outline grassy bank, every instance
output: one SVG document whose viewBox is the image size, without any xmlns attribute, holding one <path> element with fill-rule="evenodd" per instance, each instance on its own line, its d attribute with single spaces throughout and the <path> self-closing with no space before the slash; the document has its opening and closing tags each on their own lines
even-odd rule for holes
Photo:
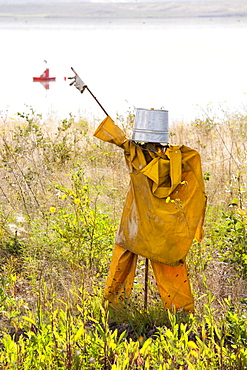
<svg viewBox="0 0 247 370">
<path fill-rule="evenodd" d="M 1 270 L 0 289 L 0 369 L 184 369 L 245 369 L 247 365 L 246 282 L 247 274 L 246 151 L 247 112 L 230 113 L 223 107 L 214 110 L 210 105 L 190 124 L 178 124 L 170 128 L 170 143 L 189 145 L 200 152 L 208 200 L 203 243 L 194 243 L 188 256 L 188 264 L 196 305 L 196 313 L 189 315 L 179 312 L 170 313 L 163 310 L 151 270 L 149 274 L 148 307 L 146 312 L 143 307 L 144 260 L 139 259 L 133 293 L 130 300 L 113 312 L 102 302 L 102 294 L 111 256 L 114 237 L 121 214 L 129 179 L 121 150 L 94 138 L 93 133 L 97 123 L 93 127 L 83 119 L 76 120 L 71 116 L 59 122 L 43 122 L 40 116 L 31 109 L 12 117 L 2 114 L 0 157 L 1 172 L 0 197 L 1 236 L 0 265 Z M 119 116 L 116 123 L 130 133 L 134 115 L 131 109 L 124 117 Z"/>
</svg>

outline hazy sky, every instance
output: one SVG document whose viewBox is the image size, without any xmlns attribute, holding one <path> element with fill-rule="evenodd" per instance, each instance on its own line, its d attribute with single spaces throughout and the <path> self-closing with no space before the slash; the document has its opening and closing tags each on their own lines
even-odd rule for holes
<svg viewBox="0 0 247 370">
<path fill-rule="evenodd" d="M 101 2 L 111 2 L 122 3 L 135 2 L 139 3 L 144 2 L 184 2 L 188 1 L 201 2 L 202 0 L 16 0 L 12 1 L 8 0 L 0 0 L 0 3 L 13 3 L 11 2 L 18 3 L 50 3 L 55 2 L 53 3 L 66 2 L 96 2 L 94 3 Z M 203 1 L 207 2 L 214 1 L 219 2 L 225 0 L 203 0 Z"/>
</svg>

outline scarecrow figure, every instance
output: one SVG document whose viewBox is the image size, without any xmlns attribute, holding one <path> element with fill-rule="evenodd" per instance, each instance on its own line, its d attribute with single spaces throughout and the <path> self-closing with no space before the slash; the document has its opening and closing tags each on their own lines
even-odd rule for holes
<svg viewBox="0 0 247 370">
<path fill-rule="evenodd" d="M 157 141 L 157 137 L 150 142 L 141 145 L 135 140 L 128 140 L 124 133 L 113 121 L 108 115 L 95 131 L 94 136 L 104 141 L 115 144 L 123 149 L 130 176 L 130 182 L 119 228 L 115 240 L 115 244 L 104 294 L 110 304 L 120 303 L 121 299 L 128 298 L 132 290 L 138 255 L 148 258 L 151 262 L 157 285 L 164 307 L 169 309 L 173 307 L 182 308 L 187 311 L 194 311 L 194 304 L 186 264 L 186 256 L 194 238 L 201 242 L 206 200 L 199 153 L 186 146 L 163 146 Z"/>
<path fill-rule="evenodd" d="M 130 176 L 130 182 L 119 228 L 116 236 L 113 254 L 105 289 L 105 298 L 112 304 L 119 303 L 121 299 L 128 298 L 132 290 L 138 254 L 151 261 L 152 266 L 160 295 L 165 308 L 182 308 L 187 311 L 194 311 L 194 304 L 186 264 L 186 256 L 192 243 L 195 238 L 200 242 L 202 238 L 204 217 L 206 204 L 206 198 L 201 168 L 200 156 L 198 152 L 186 146 L 161 145 L 161 143 L 168 143 L 168 119 L 163 121 L 161 115 L 157 121 L 159 127 L 150 132 L 150 123 L 153 128 L 152 117 L 161 111 L 151 110 L 137 110 L 132 140 L 127 139 L 124 132 L 116 125 L 87 86 L 73 69 L 74 74 L 70 85 L 74 85 L 82 93 L 86 88 L 93 97 L 107 116 L 95 131 L 94 136 L 104 141 L 115 144 L 123 149 Z M 151 121 L 145 121 L 144 111 L 146 112 Z"/>
</svg>

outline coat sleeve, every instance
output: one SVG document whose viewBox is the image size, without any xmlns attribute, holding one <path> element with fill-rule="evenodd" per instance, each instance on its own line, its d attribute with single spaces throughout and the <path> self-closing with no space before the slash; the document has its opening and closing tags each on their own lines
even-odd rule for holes
<svg viewBox="0 0 247 370">
<path fill-rule="evenodd" d="M 118 146 L 124 146 L 122 145 L 128 141 L 128 140 L 125 135 L 125 134 L 114 122 L 109 115 L 100 123 L 94 134 L 94 136 L 104 141 L 115 144 Z"/>
</svg>

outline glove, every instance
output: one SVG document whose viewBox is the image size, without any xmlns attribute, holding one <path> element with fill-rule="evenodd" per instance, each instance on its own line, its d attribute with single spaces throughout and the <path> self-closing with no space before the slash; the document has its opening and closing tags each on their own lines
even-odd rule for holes
<svg viewBox="0 0 247 370">
<path fill-rule="evenodd" d="M 69 77 L 67 78 L 73 80 L 70 84 L 70 86 L 74 85 L 82 94 L 83 92 L 87 86 L 81 79 L 77 73 L 72 69 L 74 68 L 71 68 L 75 74 L 75 76 L 73 77 Z"/>
</svg>

